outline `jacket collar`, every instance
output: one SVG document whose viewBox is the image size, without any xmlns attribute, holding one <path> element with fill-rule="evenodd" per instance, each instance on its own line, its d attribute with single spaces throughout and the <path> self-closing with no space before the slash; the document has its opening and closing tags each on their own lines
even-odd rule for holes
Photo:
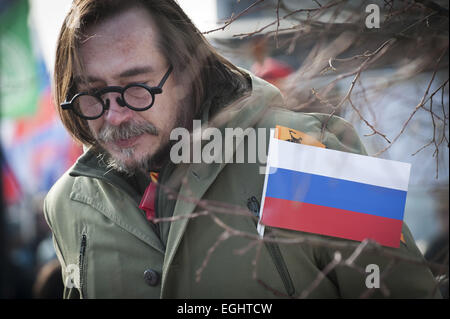
<svg viewBox="0 0 450 319">
<path fill-rule="evenodd" d="M 103 190 L 87 191 L 83 186 L 82 182 L 75 180 L 72 190 L 71 199 L 83 202 L 93 207 L 117 225 L 127 231 L 154 248 L 164 254 L 165 250 L 164 246 L 160 239 L 155 233 L 152 225 L 146 220 L 145 215 L 138 207 L 141 195 L 126 181 L 123 175 L 113 170 L 108 170 L 106 164 L 99 159 L 96 151 L 91 148 L 86 150 L 71 169 L 68 173 L 74 177 L 83 176 L 101 180 L 111 185 L 117 189 L 122 190 L 117 192 L 118 200 L 131 203 L 128 207 L 126 212 L 122 210 L 119 211 L 113 207 L 108 207 L 109 203 L 104 203 L 101 199 L 96 197 Z M 94 184 L 94 188 L 99 186 Z"/>
<path fill-rule="evenodd" d="M 102 180 L 117 187 L 123 190 L 132 197 L 136 197 L 136 192 L 125 180 L 123 175 L 116 171 L 111 169 L 108 169 L 106 164 L 100 157 L 99 153 L 92 147 L 85 149 L 83 154 L 77 161 L 74 165 L 69 172 L 69 175 L 75 177 L 79 176 L 83 176 L 95 178 Z"/>
</svg>

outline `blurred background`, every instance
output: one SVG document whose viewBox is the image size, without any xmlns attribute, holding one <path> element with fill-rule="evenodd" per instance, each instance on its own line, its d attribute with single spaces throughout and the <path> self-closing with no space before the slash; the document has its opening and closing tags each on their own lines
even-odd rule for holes
<svg viewBox="0 0 450 319">
<path fill-rule="evenodd" d="M 412 163 L 412 169 L 404 219 L 410 228 L 420 249 L 429 260 L 446 266 L 433 271 L 442 283 L 442 290 L 448 298 L 448 194 L 449 173 L 448 1 L 388 0 L 381 1 L 271 0 L 177 0 L 182 7 L 217 50 L 237 65 L 251 71 L 279 88 L 284 94 L 288 108 L 299 111 L 332 113 L 343 117 L 354 125 L 370 155 Z M 63 292 L 59 266 L 55 258 L 50 232 L 42 214 L 42 201 L 50 187 L 76 160 L 83 150 L 71 140 L 59 120 L 51 96 L 51 80 L 57 36 L 65 15 L 71 6 L 71 0 L 0 0 L 0 146 L 2 198 L 0 220 L 0 298 L 60 298 Z"/>
</svg>

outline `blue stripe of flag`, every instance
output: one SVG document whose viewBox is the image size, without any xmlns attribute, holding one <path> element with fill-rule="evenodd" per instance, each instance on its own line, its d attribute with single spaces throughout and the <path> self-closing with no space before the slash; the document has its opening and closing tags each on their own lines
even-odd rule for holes
<svg viewBox="0 0 450 319">
<path fill-rule="evenodd" d="M 285 169 L 277 168 L 275 173 L 270 174 L 268 178 L 266 196 L 277 198 L 342 209 L 344 210 L 403 220 L 403 216 L 407 192 L 399 190 L 350 181 Z"/>
</svg>

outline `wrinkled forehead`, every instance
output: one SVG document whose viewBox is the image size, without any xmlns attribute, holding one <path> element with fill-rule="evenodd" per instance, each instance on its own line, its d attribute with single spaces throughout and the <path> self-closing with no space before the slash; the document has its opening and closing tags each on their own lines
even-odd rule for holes
<svg viewBox="0 0 450 319">
<path fill-rule="evenodd" d="M 109 41 L 118 40 L 126 40 L 127 37 L 137 37 L 141 38 L 148 37 L 152 37 L 156 38 L 158 34 L 158 30 L 153 18 L 149 12 L 145 8 L 137 7 L 132 7 L 122 11 L 121 11 L 102 19 L 96 23 L 92 23 L 82 30 L 81 39 L 81 44 L 89 43 L 92 38 L 99 40 Z"/>
<path fill-rule="evenodd" d="M 85 76 L 92 76 L 104 78 L 109 78 L 115 74 L 119 74 L 125 71 L 131 67 L 138 67 L 141 63 L 156 69 L 158 65 L 165 64 L 165 60 L 161 53 L 158 45 L 159 33 L 158 29 L 155 25 L 151 16 L 147 11 L 140 8 L 131 8 L 127 10 L 111 16 L 94 25 L 87 27 L 83 32 L 78 47 L 78 53 L 80 60 L 80 65 L 76 66 L 74 76 L 78 78 Z"/>
</svg>

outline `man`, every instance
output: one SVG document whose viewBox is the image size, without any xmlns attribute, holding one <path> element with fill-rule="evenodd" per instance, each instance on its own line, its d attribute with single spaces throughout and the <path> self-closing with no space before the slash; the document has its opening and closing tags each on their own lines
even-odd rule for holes
<svg viewBox="0 0 450 319">
<path fill-rule="evenodd" d="M 130 1 L 108 0 L 76 0 L 65 21 L 58 42 L 55 70 L 55 96 L 62 121 L 73 137 L 84 145 L 85 152 L 71 169 L 53 186 L 45 201 L 45 216 L 53 232 L 54 243 L 63 271 L 66 298 L 270 298 L 278 297 L 355 298 L 367 293 L 366 274 L 357 270 L 376 263 L 385 274 L 382 288 L 368 292 L 377 298 L 388 292 L 390 297 L 436 297 L 435 283 L 406 226 L 402 229 L 406 241 L 394 252 L 413 261 L 409 263 L 374 252 L 363 252 L 350 267 L 342 266 L 332 269 L 319 281 L 322 271 L 335 260 L 337 248 L 345 259 L 353 252 L 358 243 L 310 235 L 297 244 L 286 244 L 288 236 L 305 234 L 266 228 L 266 242 L 258 241 L 257 218 L 265 178 L 257 163 L 198 162 L 189 154 L 190 163 L 174 163 L 171 158 L 171 131 L 180 127 L 193 131 L 193 119 L 224 132 L 226 128 L 266 128 L 266 134 L 278 124 L 319 139 L 326 147 L 343 151 L 365 154 L 364 148 L 350 125 L 338 117 L 290 112 L 284 109 L 282 97 L 276 88 L 236 67 L 215 52 L 175 2 L 166 0 Z M 240 146 L 248 150 L 249 142 L 245 139 Z"/>
</svg>

